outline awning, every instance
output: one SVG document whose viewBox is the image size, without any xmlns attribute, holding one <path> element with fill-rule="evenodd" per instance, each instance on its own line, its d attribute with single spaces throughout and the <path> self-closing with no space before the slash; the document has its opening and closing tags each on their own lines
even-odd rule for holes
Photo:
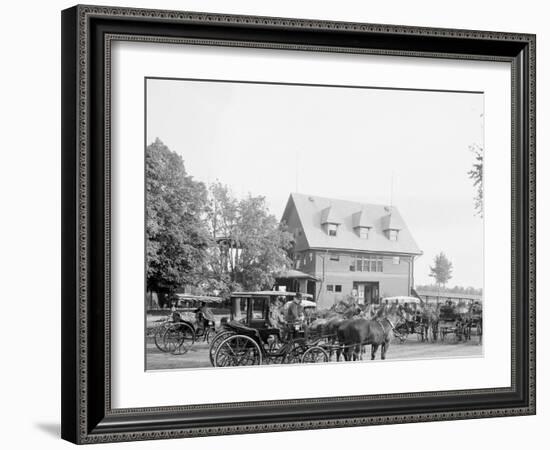
<svg viewBox="0 0 550 450">
<path fill-rule="evenodd" d="M 291 279 L 305 279 L 315 281 L 321 281 L 321 280 L 310 274 L 294 269 L 289 269 L 289 270 L 275 274 L 275 278 L 278 280 Z"/>
</svg>

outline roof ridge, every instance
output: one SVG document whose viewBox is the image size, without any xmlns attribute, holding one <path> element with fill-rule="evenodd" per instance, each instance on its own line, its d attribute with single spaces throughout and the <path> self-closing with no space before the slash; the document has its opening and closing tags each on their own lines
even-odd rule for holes
<svg viewBox="0 0 550 450">
<path fill-rule="evenodd" d="M 324 208 L 329 207 L 335 206 L 331 202 L 344 203 L 342 202 L 358 205 L 362 207 L 365 206 L 372 206 L 389 208 L 393 208 L 398 209 L 395 205 L 391 206 L 387 203 L 378 203 L 366 202 L 354 200 L 344 199 L 332 197 L 328 197 L 310 194 L 301 193 L 293 192 L 289 195 L 294 196 L 299 196 L 304 197 L 310 199 L 318 199 L 331 203 Z"/>
</svg>

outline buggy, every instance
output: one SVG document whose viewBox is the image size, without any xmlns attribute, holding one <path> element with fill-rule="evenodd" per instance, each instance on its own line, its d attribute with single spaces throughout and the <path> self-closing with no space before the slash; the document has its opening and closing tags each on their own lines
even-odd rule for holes
<svg viewBox="0 0 550 450">
<path fill-rule="evenodd" d="M 438 325 L 439 333 L 441 341 L 444 342 L 447 335 L 451 334 L 455 336 L 456 340 L 461 341 L 465 335 L 467 327 L 462 315 L 458 311 L 455 305 L 450 301 L 446 304 L 441 306 L 440 309 Z"/>
<path fill-rule="evenodd" d="M 396 327 L 394 333 L 399 340 L 400 343 L 404 343 L 410 334 L 415 334 L 418 340 L 425 340 L 427 332 L 426 326 L 422 318 L 421 310 L 418 305 L 421 305 L 421 301 L 418 297 L 402 296 L 398 296 L 396 297 L 389 297 L 382 300 L 391 303 L 396 303 L 403 306 L 405 314 L 405 321 Z"/>
<path fill-rule="evenodd" d="M 210 342 L 213 338 L 216 332 L 213 317 L 207 320 L 197 317 L 196 310 L 202 303 L 206 305 L 220 303 L 223 299 L 216 297 L 187 294 L 176 294 L 177 299 L 174 308 L 168 319 L 158 326 L 154 334 L 154 341 L 157 348 L 163 352 L 167 352 L 175 354 L 185 354 L 194 343 L 199 340 Z"/>
<path fill-rule="evenodd" d="M 236 292 L 230 296 L 231 310 L 230 321 L 224 324 L 223 329 L 215 336 L 210 345 L 210 361 L 214 367 L 311 362 L 328 361 L 328 355 L 321 347 L 314 350 L 306 338 L 303 323 L 284 325 L 280 317 L 283 312 L 284 305 L 297 294 L 292 292 L 268 291 Z"/>
</svg>

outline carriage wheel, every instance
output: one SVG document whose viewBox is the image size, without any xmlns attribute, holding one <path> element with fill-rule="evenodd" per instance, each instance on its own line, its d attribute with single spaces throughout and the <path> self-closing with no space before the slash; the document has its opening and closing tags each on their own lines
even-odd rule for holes
<svg viewBox="0 0 550 450">
<path fill-rule="evenodd" d="M 329 355 L 322 347 L 316 346 L 308 349 L 303 354 L 301 359 L 301 363 L 325 363 L 329 361 Z"/>
<path fill-rule="evenodd" d="M 228 337 L 220 343 L 215 353 L 214 360 L 214 367 L 246 366 L 251 365 L 262 365 L 262 355 L 261 350 L 257 342 L 253 339 L 245 335 L 233 335 Z"/>
<path fill-rule="evenodd" d="M 409 329 L 408 324 L 403 324 L 396 327 L 393 333 L 394 336 L 398 339 L 401 344 L 405 342 L 407 340 L 409 333 Z"/>
<path fill-rule="evenodd" d="M 284 358 L 283 363 L 287 364 L 291 364 L 300 363 L 303 355 L 307 349 L 306 341 L 303 339 L 301 339 L 293 342 L 291 347 L 288 351 Z"/>
<path fill-rule="evenodd" d="M 235 335 L 234 331 L 227 330 L 223 330 L 217 333 L 216 333 L 210 343 L 209 352 L 209 359 L 213 367 L 214 363 L 215 354 L 219 346 L 226 338 L 230 336 Z"/>
<path fill-rule="evenodd" d="M 167 351 L 165 347 L 164 346 L 163 340 L 164 334 L 165 333 L 167 329 L 171 324 L 163 324 L 156 327 L 156 328 L 154 332 L 154 341 L 155 345 L 161 352 L 165 352 Z"/>
<path fill-rule="evenodd" d="M 208 328 L 205 334 L 204 340 L 208 343 L 212 342 L 215 338 L 217 334 L 214 328 Z"/>
<path fill-rule="evenodd" d="M 478 344 L 481 345 L 482 343 L 482 337 L 483 333 L 482 328 L 482 323 L 480 320 L 477 325 L 477 334 L 479 339 Z"/>
<path fill-rule="evenodd" d="M 171 325 L 165 332 L 163 336 L 163 343 L 166 352 L 181 355 L 186 353 L 195 340 L 195 333 L 191 326 L 185 323 L 177 323 Z"/>
</svg>

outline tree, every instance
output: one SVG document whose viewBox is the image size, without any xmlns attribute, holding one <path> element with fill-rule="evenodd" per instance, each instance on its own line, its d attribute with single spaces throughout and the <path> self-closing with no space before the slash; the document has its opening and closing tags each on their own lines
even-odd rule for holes
<svg viewBox="0 0 550 450">
<path fill-rule="evenodd" d="M 293 236 L 268 211 L 264 197 L 251 195 L 239 200 L 233 197 L 226 186 L 218 182 L 211 185 L 209 190 L 210 196 L 208 220 L 212 238 L 217 244 L 210 252 L 210 282 L 225 292 L 237 289 L 254 290 L 270 288 L 274 282 L 274 273 L 288 268 L 291 263 L 287 253 L 292 244 Z"/>
<path fill-rule="evenodd" d="M 161 298 L 171 294 L 179 287 L 197 282 L 206 261 L 207 251 L 210 241 L 208 230 L 203 219 L 205 215 L 207 203 L 207 192 L 204 184 L 193 180 L 185 171 L 183 159 L 177 153 L 173 152 L 158 138 L 146 148 L 146 231 L 147 289 L 158 293 Z"/>
<path fill-rule="evenodd" d="M 468 173 L 469 178 L 473 180 L 473 185 L 476 190 L 474 198 L 474 206 L 475 212 L 479 217 L 483 218 L 483 199 L 484 197 L 483 180 L 484 149 L 477 145 L 471 145 L 469 148 L 474 154 L 475 161 L 474 162 L 472 168 Z"/>
<path fill-rule="evenodd" d="M 438 287 L 438 295 L 442 285 L 444 287 L 448 281 L 452 278 L 452 271 L 453 267 L 450 261 L 442 251 L 440 254 L 435 256 L 434 261 L 434 266 L 430 268 L 430 272 L 429 276 L 434 278 L 436 283 Z"/>
</svg>

